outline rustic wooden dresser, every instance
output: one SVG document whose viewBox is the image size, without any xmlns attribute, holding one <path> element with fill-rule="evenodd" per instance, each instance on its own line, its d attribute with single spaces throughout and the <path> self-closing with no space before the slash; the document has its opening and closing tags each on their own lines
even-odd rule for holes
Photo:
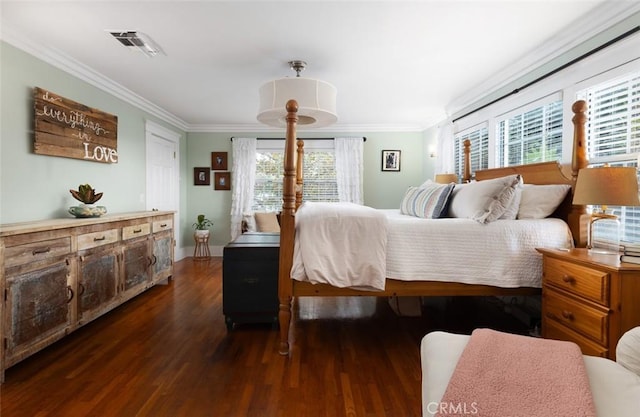
<svg viewBox="0 0 640 417">
<path fill-rule="evenodd" d="M 108 215 L 98 218 L 74 219 L 58 219 L 2 225 L 0 229 L 0 288 L 4 297 L 0 312 L 0 323 L 3 342 L 0 358 L 0 378 L 4 379 L 4 370 L 33 354 L 159 282 L 168 280 L 173 272 L 174 237 L 173 232 L 173 212 L 147 211 Z"/>
</svg>

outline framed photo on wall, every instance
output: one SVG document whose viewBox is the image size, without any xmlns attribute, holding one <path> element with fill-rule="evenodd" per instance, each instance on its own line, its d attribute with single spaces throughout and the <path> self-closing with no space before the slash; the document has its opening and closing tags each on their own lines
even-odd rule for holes
<svg viewBox="0 0 640 417">
<path fill-rule="evenodd" d="M 381 171 L 387 171 L 398 172 L 400 171 L 401 155 L 401 150 L 382 150 L 381 165 Z"/>
<path fill-rule="evenodd" d="M 210 185 L 210 169 L 207 167 L 194 167 L 194 185 Z"/>
<path fill-rule="evenodd" d="M 228 172 L 217 172 L 215 173 L 214 174 L 214 189 L 217 190 L 230 190 L 230 180 L 231 182 L 230 173 Z"/>
<path fill-rule="evenodd" d="M 211 170 L 217 170 L 226 171 L 228 165 L 227 152 L 211 152 Z"/>
</svg>

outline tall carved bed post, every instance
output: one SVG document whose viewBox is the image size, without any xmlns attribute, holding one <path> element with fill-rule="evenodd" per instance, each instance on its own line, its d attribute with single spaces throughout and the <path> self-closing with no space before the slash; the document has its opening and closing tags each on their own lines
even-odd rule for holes
<svg viewBox="0 0 640 417">
<path fill-rule="evenodd" d="M 297 165 L 297 158 L 288 156 L 295 155 L 297 133 L 296 130 L 298 105 L 295 100 L 289 100 L 286 105 L 287 114 L 286 119 L 286 134 L 283 187 L 283 205 L 280 220 L 281 231 L 280 238 L 278 288 L 279 306 L 280 340 L 279 353 L 286 356 L 289 352 L 289 330 L 290 326 L 293 285 L 290 276 L 293 260 L 295 228 Z"/>
<path fill-rule="evenodd" d="M 574 114 L 572 121 L 574 126 L 573 149 L 571 169 L 572 169 L 573 190 L 575 190 L 575 185 L 579 170 L 588 166 L 588 162 L 586 152 L 586 135 L 585 131 L 587 103 L 583 100 L 578 100 L 572 106 L 572 110 Z M 567 220 L 571 230 L 574 231 L 575 246 L 579 247 L 586 247 L 587 241 L 587 235 L 586 206 L 582 205 L 572 205 L 571 211 L 568 216 Z M 576 234 L 575 231 L 580 231 Z"/>
</svg>

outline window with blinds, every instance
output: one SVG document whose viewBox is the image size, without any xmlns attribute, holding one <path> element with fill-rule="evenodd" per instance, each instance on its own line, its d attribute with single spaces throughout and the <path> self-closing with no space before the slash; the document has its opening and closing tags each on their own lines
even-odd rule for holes
<svg viewBox="0 0 640 417">
<path fill-rule="evenodd" d="M 638 161 L 640 154 L 640 72 L 635 72 L 624 77 L 591 87 L 579 93 L 579 98 L 586 100 L 588 104 L 587 114 L 588 118 L 586 130 L 587 136 L 587 153 L 591 166 L 599 166 L 607 163 L 611 166 L 638 166 Z M 608 212 L 618 216 L 622 225 L 620 240 L 625 241 L 640 242 L 640 207 L 632 207 L 608 206 Z"/>
<path fill-rule="evenodd" d="M 496 149 L 498 166 L 508 166 L 558 160 L 562 159 L 562 131 L 563 125 L 562 100 L 558 100 L 521 113 L 513 115 L 498 121 L 497 126 L 497 135 L 498 143 Z"/>
<path fill-rule="evenodd" d="M 454 145 L 455 171 L 458 175 L 460 179 L 463 177 L 464 163 L 464 149 L 463 144 L 465 140 L 469 140 L 471 145 L 470 148 L 470 167 L 472 175 L 476 170 L 488 168 L 489 143 L 488 130 L 486 126 L 479 128 L 472 128 L 455 135 L 454 140 Z"/>
<path fill-rule="evenodd" d="M 282 193 L 283 165 L 284 153 L 280 150 L 264 150 L 258 149 L 257 153 L 256 176 L 254 192 L 254 200 L 253 211 L 280 211 L 282 207 Z M 303 199 L 307 201 L 323 201 L 338 202 L 338 197 L 334 153 L 330 150 L 324 149 L 316 151 L 305 151 L 303 166 L 304 176 Z"/>
</svg>

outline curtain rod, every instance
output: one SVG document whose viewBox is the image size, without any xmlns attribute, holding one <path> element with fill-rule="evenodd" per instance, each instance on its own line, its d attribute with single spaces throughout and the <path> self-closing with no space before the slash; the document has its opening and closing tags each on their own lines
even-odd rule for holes
<svg viewBox="0 0 640 417">
<path fill-rule="evenodd" d="M 298 138 L 298 140 L 333 140 L 336 138 Z M 286 140 L 286 138 L 257 138 L 257 140 Z M 362 136 L 363 142 L 366 142 L 367 138 Z M 231 137 L 230 140 L 233 141 L 234 137 Z"/>
<path fill-rule="evenodd" d="M 581 55 L 553 70 L 527 83 L 522 86 L 491 101 L 452 120 L 453 123 L 487 107 L 503 99 L 515 94 L 528 87 L 562 70 L 613 44 L 636 33 L 636 32 L 640 31 L 640 26 L 636 26 L 628 31 Z"/>
</svg>

